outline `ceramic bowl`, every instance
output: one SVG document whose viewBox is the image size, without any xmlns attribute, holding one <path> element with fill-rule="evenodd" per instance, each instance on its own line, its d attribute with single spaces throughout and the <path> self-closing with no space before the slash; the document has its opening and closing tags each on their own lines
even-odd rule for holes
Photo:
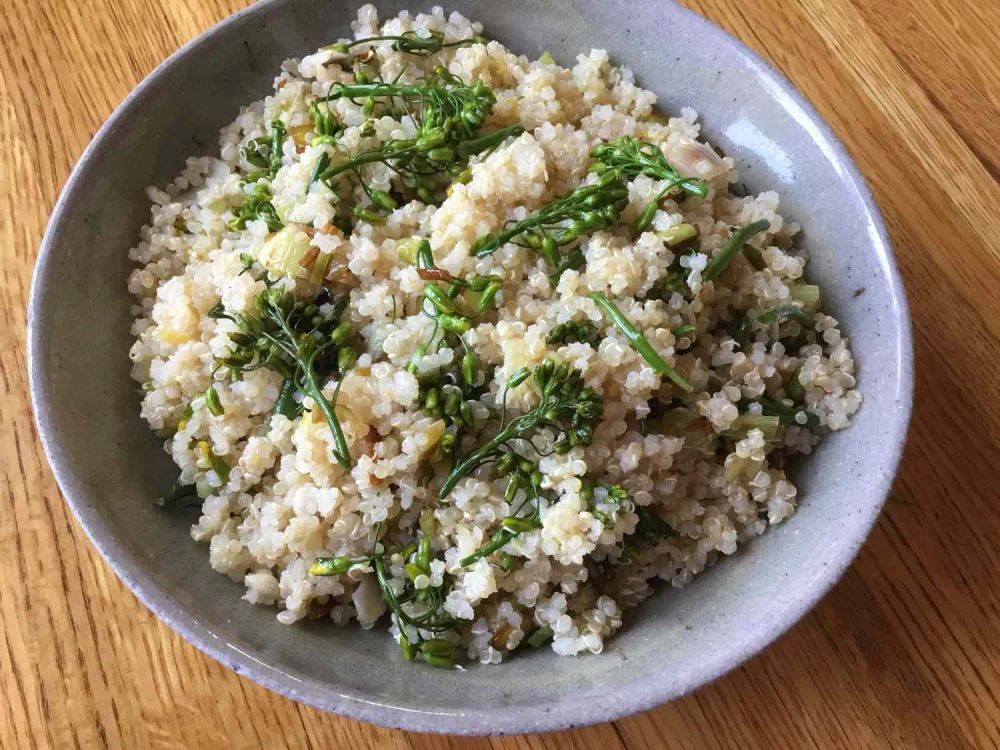
<svg viewBox="0 0 1000 750">
<path fill-rule="evenodd" d="M 734 159 L 751 190 L 777 189 L 784 217 L 801 222 L 811 256 L 810 277 L 823 288 L 826 307 L 851 338 L 865 401 L 852 429 L 829 437 L 797 471 L 801 502 L 798 513 L 680 590 L 663 589 L 632 613 L 601 655 L 567 659 L 542 649 L 495 666 L 447 672 L 405 662 L 381 627 L 371 631 L 314 622 L 289 627 L 277 623 L 274 610 L 242 602 L 243 587 L 209 569 L 207 547 L 190 540 L 191 512 L 165 512 L 152 503 L 174 480 L 175 469 L 139 416 L 138 398 L 129 376 L 129 251 L 149 213 L 143 187 L 172 180 L 189 154 L 217 154 L 217 132 L 248 102 L 267 94 L 281 62 L 348 34 L 358 4 L 323 0 L 269 0 L 232 16 L 175 53 L 134 90 L 103 126 L 81 158 L 56 204 L 38 259 L 31 293 L 29 323 L 30 382 L 39 430 L 59 485 L 79 521 L 110 565 L 146 605 L 190 642 L 239 673 L 296 700 L 358 719 L 420 731 L 483 734 L 548 730 L 607 720 L 670 700 L 732 669 L 772 642 L 814 605 L 850 564 L 880 511 L 898 463 L 910 413 L 912 378 L 910 327 L 904 294 L 882 220 L 856 167 L 823 120 L 785 79 L 739 42 L 690 11 L 660 0 L 512 0 L 492 3 L 450 0 L 450 8 L 483 22 L 487 34 L 531 57 L 547 50 L 564 62 L 593 47 L 607 49 L 615 61 L 629 65 L 669 112 L 690 105 L 700 113 L 709 139 Z M 428 9 L 430 2 L 377 2 L 382 18 L 403 8 Z"/>
</svg>

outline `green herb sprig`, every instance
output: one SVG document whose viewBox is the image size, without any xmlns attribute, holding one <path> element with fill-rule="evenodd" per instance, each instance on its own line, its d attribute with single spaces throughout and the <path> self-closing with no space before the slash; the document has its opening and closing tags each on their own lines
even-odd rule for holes
<svg viewBox="0 0 1000 750">
<path fill-rule="evenodd" d="M 499 527 L 487 542 L 473 553 L 460 560 L 460 565 L 467 566 L 500 550 L 516 537 L 525 532 L 541 528 L 541 485 L 544 477 L 538 470 L 537 463 L 512 451 L 501 454 L 496 460 L 494 466 L 499 475 L 508 477 L 504 498 L 508 504 L 514 503 L 520 490 L 524 492 L 523 500 L 510 514 L 502 519 Z M 530 504 L 531 512 L 526 515 L 521 515 L 522 510 Z"/>
<path fill-rule="evenodd" d="M 583 385 L 582 374 L 565 363 L 557 365 L 549 358 L 530 372 L 525 368 L 508 378 L 507 389 L 516 387 L 530 375 L 540 398 L 536 407 L 507 423 L 502 420 L 500 428 L 495 435 L 477 448 L 458 459 L 439 491 L 439 497 L 445 499 L 460 480 L 488 461 L 495 460 L 511 450 L 510 445 L 513 441 L 528 439 L 538 428 L 551 427 L 559 431 L 562 436 L 551 447 L 558 452 L 564 452 L 577 445 L 589 445 L 593 435 L 593 424 L 603 413 L 603 401 L 591 388 Z"/>
<path fill-rule="evenodd" d="M 753 236 L 768 229 L 770 225 L 767 220 L 760 220 L 735 229 L 725 243 L 707 263 L 701 274 L 702 283 L 707 283 L 714 280 L 725 270 Z M 691 295 L 687 280 L 687 270 L 681 266 L 677 257 L 668 273 L 656 282 L 650 296 L 667 300 L 672 293 Z"/>
<path fill-rule="evenodd" d="M 434 319 L 438 327 L 449 333 L 462 334 L 469 330 L 475 321 L 490 309 L 503 287 L 502 279 L 495 275 L 473 275 L 466 278 L 458 277 L 436 266 L 432 249 L 428 241 L 422 238 L 415 238 L 401 250 L 401 255 L 418 266 L 418 274 L 424 281 L 424 292 L 421 298 L 421 307 L 425 315 Z M 463 299 L 463 293 L 469 293 L 470 300 Z"/>
<path fill-rule="evenodd" d="M 276 232 L 284 226 L 277 214 L 276 210 L 271 200 L 272 196 L 268 185 L 264 182 L 259 182 L 239 207 L 234 210 L 234 218 L 227 223 L 227 228 L 233 231 L 240 231 L 246 228 L 247 222 L 253 220 L 261 220 L 266 221 L 269 232 Z"/>
<path fill-rule="evenodd" d="M 341 130 L 341 126 L 331 109 L 328 102 L 323 102 L 317 99 L 311 102 L 309 106 L 309 113 L 313 123 L 313 131 L 315 135 L 312 145 L 318 145 L 325 142 L 332 142 L 334 136 Z"/>
<path fill-rule="evenodd" d="M 348 43 L 338 43 L 330 46 L 331 49 L 342 54 L 347 54 L 356 46 L 387 41 L 393 42 L 391 49 L 398 51 L 419 56 L 427 56 L 437 53 L 444 49 L 475 44 L 484 44 L 488 41 L 485 37 L 477 36 L 446 42 L 444 34 L 440 31 L 432 30 L 428 31 L 426 36 L 422 36 L 413 30 L 409 30 L 400 35 L 383 35 L 364 38 Z"/>
<path fill-rule="evenodd" d="M 614 527 L 615 523 L 614 517 L 597 507 L 596 488 L 593 482 L 584 477 L 582 484 L 580 495 L 590 513 L 601 522 L 604 527 L 609 529 Z M 630 510 L 632 506 L 631 496 L 623 486 L 615 484 L 605 488 L 606 494 L 604 502 L 608 505 L 614 506 L 613 514 L 620 510 Z"/>
<path fill-rule="evenodd" d="M 657 374 L 665 375 L 685 392 L 693 391 L 693 386 L 662 358 L 645 337 L 634 325 L 609 299 L 606 294 L 599 292 L 593 292 L 589 296 L 622 333 L 633 347 L 652 367 Z"/>
<path fill-rule="evenodd" d="M 251 139 L 241 149 L 241 154 L 244 160 L 254 167 L 262 176 L 266 176 L 269 165 L 269 160 L 265 152 L 262 151 L 262 147 L 267 146 L 270 138 L 260 137 Z"/>
<path fill-rule="evenodd" d="M 613 141 L 602 143 L 592 148 L 591 155 L 597 161 L 591 166 L 591 170 L 600 173 L 610 170 L 621 176 L 630 179 L 642 174 L 668 183 L 654 199 L 650 201 L 641 213 L 635 225 L 636 231 L 643 231 L 651 222 L 660 202 L 675 187 L 688 194 L 703 198 L 707 195 L 708 187 L 706 182 L 699 178 L 682 176 L 666 158 L 660 148 L 655 144 L 639 140 L 629 136 L 623 136 Z"/>
<path fill-rule="evenodd" d="M 580 321 L 571 320 L 565 323 L 558 324 L 551 329 L 546 338 L 546 343 L 551 346 L 559 346 L 576 342 L 586 343 L 593 346 L 597 344 L 600 337 L 596 326 L 588 320 Z"/>
<path fill-rule="evenodd" d="M 272 369 L 285 377 L 275 410 L 290 415 L 295 409 L 294 391 L 310 396 L 326 420 L 334 439 L 334 457 L 341 466 L 349 468 L 351 464 L 348 446 L 334 408 L 346 372 L 343 367 L 333 400 L 328 400 L 322 393 L 322 380 L 339 366 L 353 364 L 352 350 L 344 344 L 344 324 L 340 320 L 344 307 L 343 303 L 334 305 L 332 312 L 325 315 L 320 312 L 319 305 L 296 301 L 291 293 L 279 287 L 270 287 L 259 294 L 254 301 L 255 315 L 229 314 L 219 306 L 210 313 L 213 317 L 229 319 L 239 325 L 239 331 L 229 335 L 235 348 L 226 356 L 218 360 L 219 365 L 230 370 L 234 377 L 259 368 Z"/>
<path fill-rule="evenodd" d="M 639 539 L 648 543 L 654 544 L 662 539 L 677 535 L 675 530 L 665 521 L 651 509 L 640 505 L 636 510 L 638 521 L 634 534 Z"/>
<path fill-rule="evenodd" d="M 767 324 L 780 324 L 791 319 L 807 329 L 811 329 L 814 322 L 814 316 L 808 311 L 797 305 L 780 305 L 758 313 L 753 316 L 758 323 Z"/>
<path fill-rule="evenodd" d="M 268 173 L 271 180 L 275 177 L 282 164 L 283 154 L 283 143 L 286 136 L 287 132 L 283 124 L 280 120 L 274 120 L 271 125 L 271 135 L 268 159 Z"/>
<path fill-rule="evenodd" d="M 405 659 L 411 660 L 419 653 L 422 659 L 433 667 L 448 668 L 454 666 L 454 643 L 439 637 L 426 638 L 419 632 L 442 633 L 454 629 L 454 619 L 444 611 L 443 606 L 447 594 L 446 585 L 416 588 L 415 581 L 421 575 L 430 576 L 430 563 L 432 559 L 431 539 L 434 525 L 433 515 L 425 510 L 420 519 L 421 529 L 418 542 L 401 549 L 406 577 L 403 591 L 398 593 L 390 578 L 386 564 L 387 553 L 378 541 L 380 526 L 375 529 L 373 549 L 369 555 L 359 557 L 337 556 L 316 558 L 309 568 L 310 575 L 329 576 L 345 573 L 354 567 L 371 565 L 382 596 L 400 633 L 400 646 Z"/>
<path fill-rule="evenodd" d="M 761 397 L 758 401 L 761 407 L 761 414 L 765 416 L 773 416 L 778 418 L 781 424 L 795 426 L 806 427 L 815 432 L 820 426 L 819 417 L 797 404 L 788 405 L 782 401 L 765 397 Z M 800 414 L 805 414 L 805 423 L 801 423 L 797 420 Z"/>
<path fill-rule="evenodd" d="M 530 517 L 519 517 L 515 515 L 504 517 L 499 528 L 486 543 L 475 552 L 464 558 L 459 562 L 463 567 L 467 566 L 500 550 L 521 533 L 531 530 L 539 529 L 542 525 L 537 513 L 533 513 Z"/>
<path fill-rule="evenodd" d="M 431 200 L 435 190 L 429 178 L 445 173 L 458 174 L 470 157 L 495 148 L 507 138 L 523 132 L 523 126 L 515 125 L 485 134 L 478 133 L 496 102 L 494 92 L 482 80 L 470 85 L 441 66 L 436 66 L 432 74 L 420 83 L 408 84 L 380 81 L 333 85 L 323 101 L 329 102 L 340 98 L 363 99 L 368 103 L 382 98 L 418 123 L 415 138 L 390 140 L 375 148 L 338 163 L 328 165 L 319 175 L 319 179 L 329 181 L 346 172 L 357 170 L 367 164 L 383 163 L 406 178 L 422 200 Z"/>
<path fill-rule="evenodd" d="M 688 194 L 705 198 L 708 189 L 705 181 L 699 178 L 682 176 L 672 164 L 668 161 L 659 147 L 652 143 L 640 140 L 630 136 L 623 136 L 613 141 L 599 144 L 592 149 L 591 156 L 603 165 L 595 170 L 611 169 L 624 176 L 631 178 L 643 175 L 672 183 L 671 187 L 676 186 Z"/>
<path fill-rule="evenodd" d="M 564 255 L 559 248 L 575 245 L 582 235 L 610 227 L 617 223 L 627 202 L 627 188 L 623 179 L 612 170 L 598 176 L 595 181 L 579 186 L 571 192 L 547 204 L 534 213 L 519 221 L 510 221 L 499 231 L 491 232 L 477 239 L 470 250 L 478 257 L 489 255 L 508 242 L 534 250 L 542 256 L 552 271 L 553 280 L 557 280 L 563 271 L 583 265 L 584 259 L 579 249 Z"/>
<path fill-rule="evenodd" d="M 735 257 L 751 238 L 757 234 L 770 228 L 770 221 L 763 219 L 743 226 L 734 231 L 730 237 L 722 247 L 709 261 L 701 274 L 702 282 L 707 283 L 718 277 L 729 265 Z"/>
</svg>

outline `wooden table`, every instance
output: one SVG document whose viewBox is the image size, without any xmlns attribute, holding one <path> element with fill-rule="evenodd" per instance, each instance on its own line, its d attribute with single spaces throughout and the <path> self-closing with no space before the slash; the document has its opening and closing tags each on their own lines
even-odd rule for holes
<svg viewBox="0 0 1000 750">
<path fill-rule="evenodd" d="M 62 501 L 42 455 L 30 413 L 25 378 L 25 310 L 30 273 L 49 212 L 71 167 L 100 124 L 131 88 L 173 49 L 245 3 L 241 0 L 7 0 L 0 22 L 0 378 L 0 468 L 3 472 L 0 502 L 0 747 L 235 748 L 573 748 L 996 747 L 1000 742 L 1000 592 L 998 444 L 1000 440 L 1000 105 L 1000 4 L 994 0 L 695 0 L 690 5 L 741 38 L 777 65 L 816 104 L 858 162 L 885 213 L 912 304 L 917 354 L 917 406 L 903 468 L 885 512 L 860 558 L 830 595 L 788 635 L 738 671 L 670 705 L 609 724 L 559 734 L 491 739 L 454 739 L 385 730 L 326 714 L 277 696 L 204 656 L 156 620 L 123 586 L 86 540 Z"/>
</svg>

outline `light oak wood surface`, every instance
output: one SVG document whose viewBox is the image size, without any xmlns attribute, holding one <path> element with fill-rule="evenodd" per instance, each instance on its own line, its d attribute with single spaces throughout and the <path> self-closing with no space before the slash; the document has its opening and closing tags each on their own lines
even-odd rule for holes
<svg viewBox="0 0 1000 750">
<path fill-rule="evenodd" d="M 983 0 L 692 0 L 688 4 L 764 54 L 802 90 L 842 138 L 865 174 L 885 215 L 912 305 L 917 363 L 916 410 L 903 466 L 887 508 L 857 562 L 818 607 L 770 649 L 723 679 L 667 706 L 615 722 L 564 733 L 520 737 L 457 739 L 386 730 L 325 714 L 271 693 L 206 657 L 158 621 L 123 586 L 87 541 L 64 504 L 44 460 L 30 412 L 25 375 L 25 309 L 32 266 L 49 212 L 72 165 L 111 110 L 164 56 L 246 2 L 239 0 L 5 0 L 0 24 L 0 570 L 0 748 L 397 748 L 401 750 L 624 748 L 988 748 L 1000 746 L 1000 489 L 1000 340 L 1000 1 Z"/>
</svg>

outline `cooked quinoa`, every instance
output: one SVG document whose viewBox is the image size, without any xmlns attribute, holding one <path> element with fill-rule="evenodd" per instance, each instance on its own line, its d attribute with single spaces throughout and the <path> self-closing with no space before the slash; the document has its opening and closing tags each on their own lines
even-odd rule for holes
<svg viewBox="0 0 1000 750">
<path fill-rule="evenodd" d="M 208 544 L 211 566 L 246 586 L 246 601 L 276 608 L 282 624 L 310 618 L 388 628 L 404 654 L 441 667 L 468 660 L 497 664 L 519 647 L 548 645 L 559 654 L 599 653 L 627 610 L 651 595 L 657 577 L 678 586 L 794 512 L 798 493 L 784 471 L 789 457 L 810 452 L 825 432 L 846 428 L 861 402 L 852 355 L 835 319 L 820 312 L 819 290 L 805 280 L 807 253 L 793 242 L 799 226 L 780 217 L 777 193 L 744 196 L 733 161 L 703 142 L 694 110 L 658 114 L 655 97 L 601 49 L 579 55 L 571 67 L 515 55 L 458 13 L 402 14 L 382 23 L 367 5 L 352 26 L 356 39 L 392 37 L 350 46 L 350 39 L 284 63 L 271 95 L 246 106 L 220 136 L 219 157 L 190 158 L 180 176 L 163 189 L 150 187 L 151 219 L 132 251 L 133 377 L 143 385 L 141 413 L 181 470 L 177 495 L 197 495 L 202 509 L 191 535 Z M 678 174 L 615 168 L 610 149 L 635 143 Z M 457 115 L 427 93 L 432 87 L 466 96 Z M 436 105 L 453 115 L 451 130 L 431 133 Z"/>
</svg>

